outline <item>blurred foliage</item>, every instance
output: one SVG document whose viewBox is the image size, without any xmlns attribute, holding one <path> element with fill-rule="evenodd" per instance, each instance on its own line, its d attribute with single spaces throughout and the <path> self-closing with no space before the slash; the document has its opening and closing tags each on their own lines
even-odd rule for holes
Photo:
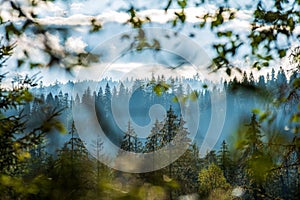
<svg viewBox="0 0 300 200">
<path fill-rule="evenodd" d="M 72 30 L 67 27 L 63 26 L 58 27 L 49 25 L 42 22 L 40 17 L 37 13 L 37 7 L 41 4 L 47 4 L 47 2 L 52 2 L 52 0 L 41 1 L 27 0 L 23 1 L 7 0 L 1 0 L 0 5 L 9 16 L 9 20 L 4 21 L 2 16 L 0 16 L 1 28 L 4 27 L 5 41 L 14 43 L 20 39 L 26 37 L 35 42 L 35 44 L 31 44 L 45 59 L 41 61 L 37 59 L 35 54 L 31 53 L 28 49 L 23 49 L 23 56 L 18 58 L 17 62 L 18 68 L 24 65 L 31 68 L 50 67 L 61 67 L 72 73 L 72 69 L 77 66 L 88 66 L 93 62 L 98 62 L 99 58 L 99 55 L 94 55 L 84 52 L 75 52 L 69 49 L 64 46 L 69 35 Z M 99 31 L 102 27 L 101 23 L 94 19 L 90 21 L 91 25 L 90 32 L 94 32 Z M 49 34 L 55 32 L 63 40 L 60 40 L 58 46 L 55 42 L 51 34 Z"/>
<path fill-rule="evenodd" d="M 31 195 L 36 195 L 42 189 L 44 184 L 47 184 L 47 178 L 43 175 L 36 176 L 29 180 L 23 178 L 26 175 L 30 169 L 28 163 L 31 158 L 31 154 L 30 151 L 42 143 L 42 140 L 46 133 L 56 128 L 60 131 L 64 130 L 62 123 L 56 119 L 60 112 L 54 109 L 44 113 L 44 115 L 41 119 L 41 123 L 34 127 L 28 125 L 29 117 L 19 108 L 29 102 L 33 101 L 34 97 L 30 92 L 29 88 L 36 86 L 35 75 L 33 77 L 25 76 L 24 78 L 20 77 L 15 77 L 12 82 L 12 87 L 8 87 L 5 83 L 2 84 L 6 77 L 6 74 L 2 74 L 0 81 L 0 164 L 0 182 L 1 198 L 6 199 L 25 199 L 30 198 Z M 15 46 L 16 45 L 6 45 L 5 42 L 1 42 L 0 53 L 0 67 L 3 67 L 6 61 L 11 55 Z M 19 115 L 12 115 L 11 110 L 19 110 Z"/>
<path fill-rule="evenodd" d="M 216 189 L 221 189 L 228 190 L 228 189 L 230 186 L 227 182 L 223 174 L 223 172 L 217 165 L 213 164 L 210 164 L 207 169 L 202 169 L 199 174 L 200 191 L 200 195 L 205 197 L 210 194 L 210 193 Z"/>
</svg>

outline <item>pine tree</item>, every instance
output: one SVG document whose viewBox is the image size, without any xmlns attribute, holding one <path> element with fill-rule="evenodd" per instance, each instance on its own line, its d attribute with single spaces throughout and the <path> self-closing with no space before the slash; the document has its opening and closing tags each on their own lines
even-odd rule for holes
<svg viewBox="0 0 300 200">
<path fill-rule="evenodd" d="M 206 166 L 210 165 L 211 164 L 217 164 L 217 158 L 216 151 L 214 150 L 210 150 L 212 151 L 209 151 L 206 155 L 204 159 L 205 165 Z"/>
<path fill-rule="evenodd" d="M 176 95 L 179 97 L 182 97 L 184 95 L 184 91 L 182 83 L 180 83 L 176 91 Z"/>
<path fill-rule="evenodd" d="M 124 84 L 121 82 L 119 89 L 119 91 L 118 95 L 119 99 L 121 99 L 125 98 L 126 94 L 126 90 Z"/>
<path fill-rule="evenodd" d="M 100 87 L 98 92 L 97 95 L 98 100 L 101 101 L 103 96 L 103 91 L 102 87 Z"/>
<path fill-rule="evenodd" d="M 55 192 L 51 193 L 51 199 L 76 199 L 85 198 L 93 187 L 95 187 L 95 178 L 93 172 L 94 168 L 93 164 L 89 158 L 88 153 L 84 145 L 77 135 L 72 131 L 71 132 L 72 136 L 70 140 L 64 144 L 63 148 L 58 151 L 58 158 L 55 162 L 53 170 L 50 172 L 50 176 L 55 183 L 53 185 L 53 189 Z"/>
<path fill-rule="evenodd" d="M 253 72 L 251 72 L 249 78 L 249 82 L 250 86 L 255 86 L 255 81 L 254 77 Z"/>
<path fill-rule="evenodd" d="M 251 119 L 249 123 L 245 125 L 246 130 L 240 133 L 240 138 L 238 140 L 239 151 L 241 152 L 241 157 L 238 161 L 237 168 L 234 170 L 237 172 L 236 175 L 239 175 L 239 181 L 238 179 L 239 184 L 244 184 L 251 188 L 252 188 L 252 194 L 254 199 L 259 199 L 261 195 L 265 195 L 265 191 L 264 186 L 266 179 L 267 175 L 269 174 L 269 170 L 274 167 L 273 161 L 269 153 L 265 151 L 265 147 L 263 141 L 263 136 L 261 132 L 261 127 L 260 123 L 256 120 L 256 114 L 252 114 Z"/>
<path fill-rule="evenodd" d="M 266 85 L 265 77 L 263 75 L 259 76 L 258 87 L 258 88 L 265 89 Z"/>
<path fill-rule="evenodd" d="M 60 103 L 59 99 L 57 95 L 55 95 L 54 100 L 54 104 L 56 108 L 60 108 Z"/>
<path fill-rule="evenodd" d="M 54 107 L 55 106 L 55 102 L 52 94 L 51 92 L 47 95 L 46 100 L 46 104 L 49 106 Z"/>
<path fill-rule="evenodd" d="M 80 98 L 78 94 L 77 92 L 74 103 L 77 105 L 81 104 L 80 103 Z"/>
<path fill-rule="evenodd" d="M 185 126 L 186 122 L 183 117 L 184 116 L 180 115 L 178 123 L 177 131 L 178 141 L 176 141 L 182 143 L 180 144 L 185 144 L 185 145 L 189 144 L 190 140 L 191 141 L 188 137 L 189 133 L 187 128 Z"/>
<path fill-rule="evenodd" d="M 159 149 L 160 147 L 160 140 L 162 139 L 162 135 L 161 131 L 162 127 L 162 123 L 160 123 L 156 118 L 156 120 L 150 134 L 146 139 L 145 147 L 145 151 L 146 153 L 153 152 Z"/>
<path fill-rule="evenodd" d="M 118 94 L 116 87 L 116 86 L 113 87 L 112 96 L 114 98 L 116 98 Z"/>
<path fill-rule="evenodd" d="M 59 103 L 59 104 L 62 108 L 63 106 L 63 94 L 61 90 L 60 91 L 58 95 Z"/>
<path fill-rule="evenodd" d="M 160 142 L 160 147 L 164 147 L 167 146 L 169 147 L 166 153 L 170 154 L 169 155 L 169 159 L 173 160 L 172 159 L 177 156 L 176 152 L 173 150 L 177 150 L 173 148 L 170 147 L 174 146 L 174 139 L 177 134 L 178 130 L 178 122 L 179 124 L 177 117 L 174 112 L 172 108 L 172 106 L 171 105 L 168 111 L 167 110 L 167 115 L 163 123 L 162 134 L 162 138 Z M 165 176 L 167 173 L 169 177 L 173 177 L 174 175 L 174 166 L 172 163 L 166 168 L 164 168 L 165 174 L 164 172 Z M 169 198 L 172 199 L 174 194 L 173 194 L 172 190 L 169 190 Z"/>
<path fill-rule="evenodd" d="M 111 96 L 112 96 L 110 87 L 108 81 L 107 84 L 106 84 L 104 93 L 105 101 L 110 101 L 111 100 Z"/>
<path fill-rule="evenodd" d="M 103 99 L 103 103 L 104 107 L 105 117 L 108 117 L 110 115 L 111 111 L 111 102 L 112 96 L 110 87 L 108 83 L 107 82 L 105 89 L 105 91 Z"/>
<path fill-rule="evenodd" d="M 65 108 L 69 108 L 70 107 L 69 102 L 69 95 L 70 94 L 66 93 L 65 92 L 63 100 L 63 104 Z"/>
<path fill-rule="evenodd" d="M 224 173 L 225 178 L 230 182 L 231 180 L 231 176 L 230 172 L 231 168 L 231 163 L 230 152 L 229 152 L 227 143 L 223 140 L 220 150 L 219 149 L 217 157 L 218 159 L 218 164 L 220 168 L 221 168 Z"/>
<path fill-rule="evenodd" d="M 86 105 L 91 105 L 92 103 L 92 96 L 91 91 L 89 86 L 84 92 L 83 96 L 82 97 L 82 103 Z"/>
<path fill-rule="evenodd" d="M 246 72 L 244 70 L 242 81 L 243 86 L 244 85 L 248 85 L 249 83 L 248 77 Z"/>
<path fill-rule="evenodd" d="M 248 128 L 246 132 L 246 138 L 249 145 L 248 149 L 246 150 L 248 155 L 251 155 L 256 152 L 260 151 L 263 145 L 261 140 L 262 138 L 261 130 L 261 126 L 257 120 L 256 118 L 256 114 L 253 113 L 251 119 L 250 123 L 246 125 Z"/>
<path fill-rule="evenodd" d="M 131 122 L 129 120 L 127 130 L 124 135 L 123 139 L 121 143 L 120 148 L 126 151 L 138 153 L 142 151 L 142 144 L 139 140 L 137 136 L 137 135 L 134 130 L 131 126 Z"/>
<path fill-rule="evenodd" d="M 36 97 L 36 99 L 35 97 L 32 103 L 31 114 L 31 115 L 35 115 L 39 113 L 40 113 L 41 109 L 41 102 L 40 98 Z"/>
<path fill-rule="evenodd" d="M 168 111 L 167 110 L 167 115 L 164 121 L 163 129 L 162 130 L 162 135 L 163 133 L 162 139 L 160 142 L 160 146 L 162 146 L 162 147 L 167 145 L 170 144 L 176 135 L 178 130 L 178 121 L 177 117 L 174 112 L 172 108 L 172 106 L 171 105 Z"/>
</svg>

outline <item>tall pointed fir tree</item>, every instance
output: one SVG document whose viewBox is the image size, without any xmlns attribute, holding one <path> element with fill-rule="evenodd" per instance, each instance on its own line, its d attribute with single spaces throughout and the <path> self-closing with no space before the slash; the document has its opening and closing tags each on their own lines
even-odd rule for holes
<svg viewBox="0 0 300 200">
<path fill-rule="evenodd" d="M 125 103 L 126 103 L 127 96 L 127 92 L 125 87 L 123 83 L 121 81 L 118 89 L 117 101 L 122 105 Z"/>
<path fill-rule="evenodd" d="M 118 94 L 119 98 L 124 98 L 126 95 L 126 89 L 123 83 L 121 81 L 119 88 L 119 93 Z"/>
<path fill-rule="evenodd" d="M 178 121 L 177 117 L 172 108 L 172 106 L 170 106 L 169 111 L 168 109 L 167 114 L 164 123 L 162 131 L 162 138 L 160 142 L 160 146 L 162 146 L 162 147 L 167 145 L 170 144 L 176 135 L 178 130 Z"/>
<path fill-rule="evenodd" d="M 216 151 L 214 150 L 210 150 L 212 151 L 208 151 L 204 158 L 204 166 L 206 167 L 212 164 L 217 164 L 217 158 Z"/>
<path fill-rule="evenodd" d="M 261 132 L 261 127 L 260 123 L 256 120 L 256 114 L 253 113 L 251 117 L 250 123 L 246 124 L 246 129 L 244 138 L 242 141 L 238 141 L 241 143 L 242 156 L 239 162 L 239 169 L 235 170 L 238 171 L 237 175 L 240 175 L 240 181 L 239 179 L 240 184 L 245 184 L 252 189 L 252 194 L 254 199 L 260 199 L 265 193 L 264 184 L 266 179 L 267 173 L 268 175 L 270 169 L 274 167 L 272 159 L 269 154 L 265 150 L 263 140 L 262 141 L 263 136 Z"/>
<path fill-rule="evenodd" d="M 196 193 L 198 190 L 197 184 L 194 183 L 197 182 L 199 169 L 199 150 L 195 144 L 191 145 L 191 140 L 188 135 L 190 134 L 188 130 L 185 126 L 186 123 L 182 115 L 180 115 L 177 130 L 177 134 L 174 140 L 174 144 L 177 146 L 175 150 L 176 154 L 181 155 L 172 165 L 172 171 L 174 179 L 180 183 L 180 188 L 176 192 L 176 196 L 184 195 L 192 193 Z"/>
<path fill-rule="evenodd" d="M 46 100 L 46 104 L 51 107 L 54 107 L 55 106 L 55 102 L 52 94 L 51 92 L 47 95 Z"/>
<path fill-rule="evenodd" d="M 103 94 L 103 90 L 101 86 L 100 87 L 97 94 L 97 99 L 96 101 L 98 104 L 101 100 L 102 102 Z"/>
<path fill-rule="evenodd" d="M 114 86 L 112 92 L 112 97 L 115 98 L 117 97 L 118 93 L 116 86 Z"/>
<path fill-rule="evenodd" d="M 61 90 L 60 91 L 58 95 L 58 97 L 60 109 L 63 108 L 64 108 L 63 105 L 63 94 Z"/>
<path fill-rule="evenodd" d="M 160 142 L 160 146 L 163 147 L 168 146 L 169 148 L 165 149 L 168 151 L 169 157 L 170 160 L 174 160 L 172 159 L 177 156 L 176 153 L 172 147 L 174 145 L 174 141 L 173 140 L 176 135 L 178 131 L 178 121 L 177 116 L 174 112 L 172 108 L 172 106 L 170 106 L 169 111 L 168 109 L 166 117 L 163 123 L 162 134 L 162 138 Z M 164 173 L 170 177 L 173 177 L 174 175 L 173 168 L 173 164 L 171 163 L 170 165 L 163 169 L 163 173 Z M 169 192 L 169 198 L 172 199 L 173 199 L 174 191 L 173 193 L 172 189 L 169 189 L 168 194 Z"/>
<path fill-rule="evenodd" d="M 107 82 L 104 93 L 103 101 L 105 116 L 106 118 L 110 116 L 111 112 L 111 101 L 112 95 L 110 87 L 108 83 Z"/>
<path fill-rule="evenodd" d="M 177 136 L 175 140 L 174 139 L 174 144 L 177 145 L 176 149 L 181 151 L 188 148 L 187 147 L 190 145 L 191 139 L 187 136 L 190 134 L 185 126 L 186 122 L 185 123 L 184 119 L 182 115 L 180 115 L 179 120 L 177 125 L 176 136 Z"/>
<path fill-rule="evenodd" d="M 156 120 L 152 129 L 151 128 L 151 133 L 147 136 L 145 144 L 145 148 L 144 150 L 146 153 L 153 152 L 159 149 L 160 147 L 160 142 L 162 138 L 162 133 L 161 131 L 162 127 L 162 123 L 160 122 L 156 119 Z"/>
<path fill-rule="evenodd" d="M 92 103 L 92 96 L 90 87 L 88 87 L 84 92 L 82 98 L 82 103 L 86 105 L 91 105 Z"/>
<path fill-rule="evenodd" d="M 137 135 L 131 125 L 131 123 L 129 120 L 127 130 L 124 135 L 123 139 L 120 146 L 121 149 L 127 151 L 131 152 L 140 153 L 142 150 L 142 144 L 137 136 Z"/>
<path fill-rule="evenodd" d="M 81 103 L 80 98 L 78 94 L 77 92 L 74 102 L 75 105 L 79 105 Z"/>
<path fill-rule="evenodd" d="M 52 199 L 75 199 L 86 198 L 89 194 L 91 190 L 95 190 L 95 177 L 93 173 L 94 167 L 88 155 L 88 152 L 83 143 L 78 136 L 78 135 L 74 126 L 73 125 L 70 133 L 71 137 L 69 141 L 64 144 L 63 148 L 58 151 L 58 158 L 55 163 L 53 171 L 51 173 L 51 178 L 55 183 L 52 187 L 53 192 L 50 197 Z"/>
<path fill-rule="evenodd" d="M 249 154 L 251 155 L 256 152 L 260 151 L 263 145 L 261 140 L 262 138 L 261 130 L 261 126 L 257 120 L 256 114 L 253 113 L 251 119 L 250 123 L 246 125 L 248 128 L 246 132 L 246 138 L 249 145 L 248 149 L 246 149 L 246 151 L 249 156 Z"/>
<path fill-rule="evenodd" d="M 231 163 L 230 153 L 228 147 L 228 146 L 225 140 L 223 140 L 222 144 L 217 156 L 218 162 L 219 167 L 221 168 L 224 174 L 224 175 L 228 182 L 231 182 L 232 178 L 231 177 L 231 167 L 232 161 Z"/>
</svg>

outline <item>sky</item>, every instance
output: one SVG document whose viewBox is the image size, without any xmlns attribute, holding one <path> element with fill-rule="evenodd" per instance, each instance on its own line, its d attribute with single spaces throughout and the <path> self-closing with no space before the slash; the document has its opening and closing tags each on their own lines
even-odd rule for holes
<svg viewBox="0 0 300 200">
<path fill-rule="evenodd" d="M 163 54 L 155 57 L 154 52 L 142 53 L 136 53 L 128 52 L 122 57 L 116 55 L 120 53 L 119 48 L 126 48 L 117 42 L 114 47 L 107 41 L 112 41 L 120 39 L 124 33 L 131 34 L 135 34 L 130 25 L 123 25 L 129 18 L 127 11 L 131 5 L 138 9 L 138 15 L 142 17 L 149 16 L 153 22 L 144 26 L 148 28 L 158 28 L 181 32 L 180 36 L 175 38 L 175 42 L 184 43 L 196 43 L 204 52 L 206 59 L 212 58 L 215 54 L 210 46 L 218 40 L 209 28 L 200 29 L 193 27 L 199 23 L 199 18 L 207 11 L 215 11 L 217 7 L 214 1 L 209 1 L 206 5 L 195 7 L 195 0 L 188 1 L 188 5 L 185 11 L 187 16 L 185 25 L 173 28 L 169 22 L 174 16 L 174 12 L 181 11 L 176 3 L 172 4 L 167 13 L 164 11 L 167 1 L 151 0 L 152 1 L 137 0 L 133 1 L 129 0 L 116 0 L 112 1 L 106 0 L 97 1 L 91 0 L 67 0 L 69 1 L 40 2 L 39 6 L 34 9 L 39 17 L 39 23 L 51 26 L 64 26 L 72 30 L 71 33 L 65 41 L 55 32 L 47 34 L 53 47 L 58 50 L 65 48 L 74 53 L 87 52 L 92 52 L 99 48 L 109 49 L 114 58 L 110 55 L 104 62 L 98 63 L 91 67 L 98 72 L 94 73 L 90 70 L 83 72 L 83 68 L 77 67 L 72 75 L 66 72 L 62 68 L 29 70 L 23 68 L 11 70 L 11 66 L 16 66 L 16 59 L 24 57 L 23 50 L 27 49 L 34 58 L 36 62 L 41 62 L 45 59 L 38 50 L 42 42 L 42 38 L 38 38 L 33 35 L 25 34 L 16 40 L 18 45 L 12 59 L 9 60 L 9 68 L 1 70 L 4 71 L 10 71 L 10 77 L 17 74 L 34 73 L 40 72 L 43 82 L 47 85 L 56 81 L 65 82 L 69 80 L 75 81 L 79 79 L 78 75 L 85 73 L 91 73 L 87 78 L 101 79 L 107 76 L 111 76 L 116 79 L 124 78 L 125 74 L 133 76 L 140 77 L 141 73 L 132 73 L 137 67 L 146 74 L 150 75 L 154 72 L 148 68 L 153 66 L 157 73 L 172 74 L 176 73 L 188 77 L 195 73 L 195 67 L 187 66 L 192 63 L 187 63 L 175 72 L 167 68 L 170 66 L 177 66 L 178 63 L 172 61 L 172 57 L 162 60 Z M 222 27 L 222 29 L 230 29 L 245 36 L 249 31 L 252 10 L 242 9 L 237 12 L 236 19 Z M 103 25 L 103 29 L 96 33 L 90 34 L 86 28 L 92 18 L 98 19 Z M 233 7 L 245 7 L 253 2 L 248 0 L 243 2 L 235 1 L 229 1 Z M 186 56 L 193 53 L 196 47 L 192 49 L 187 46 L 178 53 Z M 245 66 L 250 65 L 247 61 L 240 58 L 232 61 L 238 66 Z M 0 12 L 4 19 L 15 20 L 19 19 L 11 17 L 3 7 Z M 209 77 L 207 71 L 202 74 L 209 79 L 215 79 L 219 80 L 219 76 L 224 76 L 225 72 Z M 164 48 L 168 51 L 172 50 L 172 45 L 166 44 Z M 270 69 L 255 73 L 257 76 L 261 74 L 266 74 Z M 156 35 L 161 41 L 166 39 L 161 35 Z M 248 49 L 240 49 L 241 53 Z M 284 60 L 279 62 L 278 66 L 283 62 L 287 62 Z M 185 37 L 191 34 L 195 37 Z M 205 67 L 204 65 L 200 70 L 202 72 Z M 300 27 L 295 31 L 300 32 Z M 250 71 L 249 67 L 244 70 Z M 105 71 L 102 69 L 105 65 Z"/>
</svg>

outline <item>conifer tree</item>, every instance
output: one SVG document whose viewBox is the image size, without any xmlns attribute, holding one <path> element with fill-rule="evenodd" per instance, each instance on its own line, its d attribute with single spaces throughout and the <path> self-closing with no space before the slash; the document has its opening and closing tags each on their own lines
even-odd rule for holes
<svg viewBox="0 0 300 200">
<path fill-rule="evenodd" d="M 160 146 L 164 146 L 170 144 L 176 135 L 178 130 L 178 121 L 177 117 L 172 108 L 172 106 L 171 105 L 169 109 L 167 112 L 166 118 L 165 118 L 162 131 L 162 138 L 160 142 Z"/>
<path fill-rule="evenodd" d="M 248 152 L 248 156 L 249 154 L 251 155 L 256 152 L 260 151 L 262 147 L 262 143 L 261 139 L 262 137 L 261 130 L 261 126 L 257 120 L 256 118 L 256 114 L 253 113 L 249 124 L 246 125 L 248 128 L 246 132 L 246 138 L 249 145 L 248 149 L 246 151 Z"/>
<path fill-rule="evenodd" d="M 106 85 L 104 94 L 103 101 L 105 116 L 106 117 L 110 116 L 111 110 L 111 101 L 112 95 L 110 87 L 108 83 Z"/>
<path fill-rule="evenodd" d="M 80 103 L 80 98 L 78 94 L 77 92 L 74 103 L 77 105 L 81 104 Z"/>
<path fill-rule="evenodd" d="M 51 92 L 47 95 L 46 100 L 46 102 L 48 106 L 54 107 L 54 103 L 55 105 L 54 100 L 52 93 Z"/>
<path fill-rule="evenodd" d="M 209 151 L 206 155 L 204 159 L 205 165 L 206 166 L 210 165 L 211 164 L 217 164 L 217 158 L 216 151 L 214 150 L 210 150 L 212 151 Z"/>
<path fill-rule="evenodd" d="M 50 175 L 55 184 L 53 184 L 53 189 L 55 192 L 51 193 L 51 198 L 54 199 L 62 198 L 67 199 L 78 199 L 86 197 L 95 185 L 93 173 L 93 164 L 89 158 L 88 153 L 84 145 L 80 139 L 73 131 L 73 128 L 70 135 L 72 135 L 70 140 L 64 144 L 63 148 L 58 151 L 58 159 L 55 161 L 54 168 Z"/>
<path fill-rule="evenodd" d="M 131 125 L 131 123 L 129 120 L 127 130 L 124 135 L 123 140 L 122 140 L 120 148 L 126 151 L 138 153 L 142 151 L 142 144 L 137 136 L 137 135 Z"/>
<path fill-rule="evenodd" d="M 186 123 L 182 115 L 180 115 L 177 127 L 176 136 L 177 134 L 177 140 L 174 142 L 180 143 L 183 148 L 183 145 L 189 145 L 190 141 L 191 141 L 188 137 L 189 133 L 188 130 L 185 126 Z"/>
<path fill-rule="evenodd" d="M 230 152 L 229 152 L 227 143 L 223 140 L 220 150 L 219 149 L 217 157 L 218 159 L 218 164 L 220 168 L 221 168 L 224 173 L 225 178 L 229 181 L 231 180 L 231 176 L 230 172 L 231 168 L 231 163 Z"/>
<path fill-rule="evenodd" d="M 90 105 L 92 102 L 92 96 L 90 87 L 88 87 L 84 92 L 82 98 L 82 103 L 86 105 Z"/>
<path fill-rule="evenodd" d="M 161 131 L 162 127 L 162 123 L 160 123 L 156 118 L 156 120 L 152 129 L 151 128 L 151 133 L 147 136 L 145 146 L 145 152 L 150 153 L 148 152 L 153 152 L 159 149 L 160 147 L 160 141 L 162 138 L 162 133 Z"/>
<path fill-rule="evenodd" d="M 121 82 L 119 89 L 119 91 L 118 95 L 119 99 L 123 99 L 126 95 L 126 89 L 123 83 Z"/>
</svg>

